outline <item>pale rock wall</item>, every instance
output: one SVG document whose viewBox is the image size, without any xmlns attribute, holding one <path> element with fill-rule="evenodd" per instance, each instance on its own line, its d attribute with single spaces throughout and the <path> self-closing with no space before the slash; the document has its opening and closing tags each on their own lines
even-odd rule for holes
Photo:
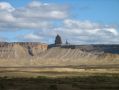
<svg viewBox="0 0 119 90">
<path fill-rule="evenodd" d="M 119 54 L 106 53 L 102 51 L 93 50 L 89 52 L 88 50 L 88 52 L 81 48 L 74 48 L 76 49 L 67 48 L 55 47 L 48 49 L 48 46 L 46 44 L 36 43 L 21 43 L 3 44 L 4 43 L 0 44 L 0 66 L 4 67 L 11 66 L 53 66 L 51 65 L 55 66 L 76 65 L 98 65 L 115 64 L 119 64 Z"/>
<path fill-rule="evenodd" d="M 4 43 L 0 43 L 0 58 L 6 58 L 4 59 L 9 58 L 7 59 L 14 58 L 26 58 L 31 56 L 32 53 L 32 56 L 36 56 L 40 53 L 46 50 L 47 50 L 47 45 L 46 44 L 36 43 L 28 42 L 24 43 L 26 42 L 14 43 L 8 43 L 2 42 Z"/>
</svg>

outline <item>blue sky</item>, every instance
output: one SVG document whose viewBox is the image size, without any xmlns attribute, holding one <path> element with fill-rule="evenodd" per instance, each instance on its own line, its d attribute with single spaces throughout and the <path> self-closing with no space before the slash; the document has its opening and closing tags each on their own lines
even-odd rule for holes
<svg viewBox="0 0 119 90">
<path fill-rule="evenodd" d="M 86 19 L 94 21 L 97 21 L 101 23 L 118 24 L 119 26 L 119 19 L 118 21 L 119 13 L 119 0 L 35 0 L 38 1 L 48 3 L 56 3 L 62 5 L 62 4 L 67 5 L 69 5 L 71 10 L 73 10 L 69 13 L 74 14 L 70 17 L 82 20 L 86 20 Z M 1 2 L 4 1 L 8 2 L 12 5 L 17 8 L 22 7 L 29 3 L 30 2 L 34 0 L 0 0 Z"/>
<path fill-rule="evenodd" d="M 119 12 L 119 0 L 0 0 L 0 4 L 3 8 L 0 9 L 1 16 L 0 14 L 0 16 L 2 24 L 0 26 L 0 40 L 5 39 L 5 40 L 14 41 L 39 41 L 47 43 L 52 43 L 54 42 L 54 38 L 57 33 L 62 35 L 64 43 L 66 39 L 70 42 L 72 43 L 79 44 L 107 44 L 111 44 L 115 43 L 118 44 L 119 36 L 118 37 L 119 31 L 119 18 L 118 20 Z M 7 18 L 7 14 L 12 16 L 9 16 L 11 21 L 5 20 L 4 17 L 2 19 L 2 14 L 6 14 Z M 40 13 L 40 9 L 41 11 L 45 16 L 44 16 Z M 49 14 L 49 16 L 45 15 L 45 14 Z M 28 22 L 30 26 L 28 28 Z M 43 26 L 41 22 L 45 23 L 43 24 Z M 52 15 L 51 11 L 52 12 L 54 13 Z M 11 22 L 12 23 L 14 24 L 12 26 Z M 44 7 L 45 9 L 41 8 Z M 22 21 L 27 20 L 24 22 Z M 97 35 L 95 34 L 100 33 Z M 13 8 L 12 9 L 12 10 L 9 9 Z M 47 5 L 44 4 L 49 4 Z M 50 9 L 47 8 L 49 7 Z M 8 8 L 8 13 L 7 11 Z M 53 12 L 56 11 L 55 13 Z M 30 14 L 28 15 L 25 14 Z"/>
</svg>

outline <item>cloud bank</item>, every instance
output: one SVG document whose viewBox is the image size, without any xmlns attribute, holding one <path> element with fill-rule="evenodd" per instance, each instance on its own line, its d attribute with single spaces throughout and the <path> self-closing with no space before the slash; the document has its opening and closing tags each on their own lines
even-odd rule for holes
<svg viewBox="0 0 119 90">
<path fill-rule="evenodd" d="M 88 20 L 83 21 L 70 18 L 70 14 L 68 6 L 66 5 L 63 6 L 55 4 L 43 3 L 36 1 L 32 1 L 32 2 L 23 7 L 18 8 L 14 8 L 13 6 L 6 2 L 0 2 L 0 32 L 11 32 L 23 30 L 29 30 L 33 31 L 26 34 L 20 33 L 16 36 L 14 37 L 19 41 L 31 41 L 40 42 L 53 43 L 55 35 L 58 34 L 60 34 L 65 42 L 65 40 L 67 40 L 72 44 L 119 44 L 119 33 L 118 29 L 112 26 L 108 25 L 104 25 L 96 22 L 92 22 Z M 0 37 L 1 39 L 3 38 L 1 37 Z"/>
</svg>

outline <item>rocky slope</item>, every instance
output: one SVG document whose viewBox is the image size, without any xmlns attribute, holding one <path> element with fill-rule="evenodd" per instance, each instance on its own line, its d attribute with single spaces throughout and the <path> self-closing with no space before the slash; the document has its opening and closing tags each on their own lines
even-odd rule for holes
<svg viewBox="0 0 119 90">
<path fill-rule="evenodd" d="M 17 44 L 12 45 L 14 46 L 8 47 L 0 47 L 0 66 L 40 66 L 48 66 L 55 65 L 59 66 L 64 65 L 94 65 L 111 64 L 119 64 L 119 56 L 118 52 L 119 50 L 119 46 L 117 45 L 110 46 L 92 45 L 81 45 L 76 48 L 64 47 L 54 47 L 47 50 L 36 49 L 33 47 L 27 48 Z"/>
</svg>

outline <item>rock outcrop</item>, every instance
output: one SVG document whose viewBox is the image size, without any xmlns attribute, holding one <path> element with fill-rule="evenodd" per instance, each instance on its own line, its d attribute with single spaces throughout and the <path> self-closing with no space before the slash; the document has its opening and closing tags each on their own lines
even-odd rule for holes
<svg viewBox="0 0 119 90">
<path fill-rule="evenodd" d="M 1 44 L 0 45 L 0 66 L 40 66 L 38 65 L 44 66 L 55 65 L 59 66 L 63 65 L 81 65 L 94 64 L 92 65 L 101 64 L 99 65 L 106 64 L 119 64 L 119 55 L 118 50 L 119 52 L 119 46 L 117 45 L 110 46 L 110 45 L 105 46 L 97 45 L 82 45 L 74 46 L 76 45 L 70 46 L 63 46 L 53 47 L 48 49 L 48 47 L 46 44 L 36 43 L 3 43 Z"/>
<path fill-rule="evenodd" d="M 44 51 L 47 50 L 47 45 L 45 44 L 37 43 L 25 42 L 13 43 L 9 43 L 3 42 L 1 43 L 0 44 L 0 58 L 5 58 L 5 59 L 9 58 L 7 59 L 13 58 L 11 59 L 16 58 L 26 58 L 31 56 L 35 56 Z"/>
</svg>

